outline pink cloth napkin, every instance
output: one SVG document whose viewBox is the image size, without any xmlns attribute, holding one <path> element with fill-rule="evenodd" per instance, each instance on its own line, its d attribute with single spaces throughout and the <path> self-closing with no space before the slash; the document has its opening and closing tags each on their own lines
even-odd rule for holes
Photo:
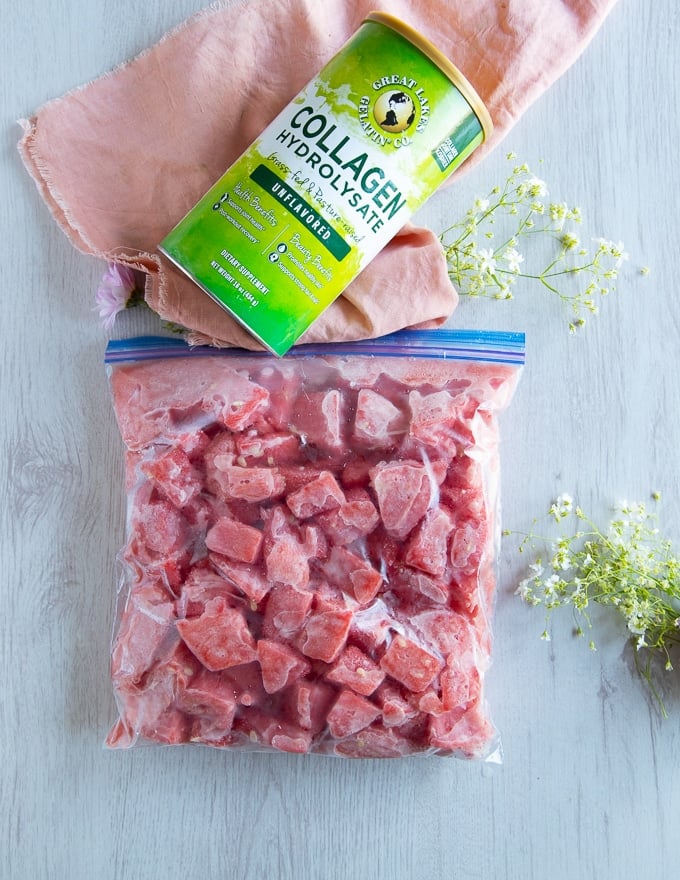
<svg viewBox="0 0 680 880">
<path fill-rule="evenodd" d="M 473 83 L 496 124 L 493 136 L 466 164 L 476 163 L 500 142 L 528 106 L 568 68 L 588 43 L 616 0 L 323 0 L 249 0 L 226 6 L 212 6 L 189 19 L 135 59 L 104 76 L 40 108 L 25 126 L 18 149 L 53 215 L 75 246 L 84 252 L 141 269 L 147 274 L 145 300 L 161 317 L 191 329 L 193 341 L 258 348 L 258 344 L 205 294 L 162 259 L 155 248 L 161 239 L 352 34 L 370 10 L 381 9 L 402 18 L 436 44 Z M 306 333 L 302 341 L 346 340 L 379 336 L 406 326 L 435 326 L 448 318 L 458 302 L 437 237 L 432 231 L 407 225 Z"/>
</svg>

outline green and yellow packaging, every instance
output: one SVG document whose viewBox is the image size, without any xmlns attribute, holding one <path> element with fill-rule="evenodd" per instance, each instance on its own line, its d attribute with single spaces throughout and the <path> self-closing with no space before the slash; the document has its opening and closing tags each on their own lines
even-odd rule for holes
<svg viewBox="0 0 680 880">
<path fill-rule="evenodd" d="M 392 15 L 371 12 L 354 36 L 272 123 L 167 236 L 158 248 L 274 354 L 283 355 L 438 187 L 491 132 L 491 120 L 479 97 L 460 73 L 432 44 Z"/>
</svg>

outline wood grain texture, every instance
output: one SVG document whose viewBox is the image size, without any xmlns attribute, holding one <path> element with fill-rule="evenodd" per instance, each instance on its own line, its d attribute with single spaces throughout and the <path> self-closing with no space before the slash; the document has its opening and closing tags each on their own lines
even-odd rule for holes
<svg viewBox="0 0 680 880">
<path fill-rule="evenodd" d="M 542 615 L 526 609 L 512 593 L 521 566 L 512 539 L 503 544 L 489 700 L 503 740 L 504 762 L 500 768 L 440 760 L 359 763 L 312 757 L 228 754 L 192 748 L 105 752 L 101 744 L 115 713 L 108 678 L 108 649 L 115 608 L 116 554 L 123 540 L 122 452 L 101 364 L 106 338 L 92 311 L 93 294 L 104 266 L 75 252 L 49 217 L 16 153 L 17 118 L 138 52 L 199 6 L 196 0 L 120 0 L 115 9 L 101 0 L 51 4 L 29 0 L 3 12 L 5 38 L 0 81 L 3 147 L 0 254 L 3 344 L 0 350 L 0 537 L 3 622 L 0 646 L 0 878 L 11 880 L 152 880 L 173 877 L 299 880 L 408 880 L 525 880 L 670 876 L 676 869 L 680 800 L 680 671 L 667 675 L 661 688 L 671 718 L 664 722 L 634 673 L 634 659 L 615 624 L 604 621 L 596 654 L 571 637 L 571 620 L 557 621 L 552 643 L 541 643 Z M 419 218 L 439 230 L 507 174 L 506 146 L 548 182 L 552 196 L 583 208 L 585 236 L 622 239 L 631 255 L 616 291 L 581 336 L 570 337 L 559 305 L 535 289 L 518 290 L 513 302 L 463 301 L 451 322 L 457 326 L 524 329 L 528 336 L 528 364 L 512 407 L 503 417 L 503 524 L 521 531 L 560 491 L 569 491 L 600 516 L 620 497 L 645 498 L 653 488 L 663 489 L 663 529 L 680 543 L 680 303 L 675 282 L 679 123 L 677 107 L 679 8 L 674 0 L 621 0 L 583 57 L 528 113 L 499 150 L 424 207 Z M 152 317 L 130 313 L 115 328 L 120 337 L 156 327 Z M 643 264 L 652 268 L 645 280 L 637 272 Z"/>
</svg>

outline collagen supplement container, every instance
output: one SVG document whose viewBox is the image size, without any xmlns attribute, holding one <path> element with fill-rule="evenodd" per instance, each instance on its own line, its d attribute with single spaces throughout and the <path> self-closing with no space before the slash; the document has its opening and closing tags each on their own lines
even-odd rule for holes
<svg viewBox="0 0 680 880">
<path fill-rule="evenodd" d="M 488 137 L 492 129 L 491 118 L 473 88 L 451 62 L 425 38 L 390 14 L 371 12 L 355 34 L 162 241 L 158 249 L 273 353 L 283 355 L 447 178 Z"/>
</svg>

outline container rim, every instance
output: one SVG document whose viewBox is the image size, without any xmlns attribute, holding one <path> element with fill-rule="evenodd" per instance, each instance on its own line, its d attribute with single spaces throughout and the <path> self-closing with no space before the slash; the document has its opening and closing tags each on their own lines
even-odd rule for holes
<svg viewBox="0 0 680 880">
<path fill-rule="evenodd" d="M 464 97 L 477 117 L 482 127 L 484 142 L 489 138 L 493 130 L 493 122 L 490 114 L 479 95 L 472 85 L 462 73 L 432 42 L 404 21 L 390 13 L 379 11 L 372 11 L 366 15 L 364 22 L 375 22 L 384 25 L 401 34 L 429 58 L 449 78 Z"/>
</svg>

